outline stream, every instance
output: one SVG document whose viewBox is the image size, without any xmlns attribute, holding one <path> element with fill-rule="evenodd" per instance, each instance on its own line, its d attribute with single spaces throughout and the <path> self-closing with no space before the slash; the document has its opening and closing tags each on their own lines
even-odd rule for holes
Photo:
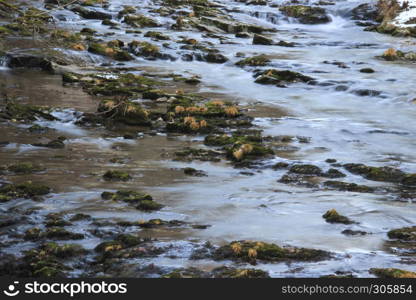
<svg viewBox="0 0 416 300">
<path fill-rule="evenodd" d="M 61 77 L 38 70 L 0 68 L 0 89 L 23 103 L 54 107 L 55 121 L 39 119 L 33 123 L 50 128 L 47 134 L 49 140 L 65 135 L 65 148 L 57 149 L 37 147 L 31 144 L 46 140 L 44 135 L 28 132 L 28 125 L 11 122 L 0 122 L 1 142 L 9 142 L 0 147 L 0 165 L 28 161 L 39 163 L 48 171 L 27 175 L 8 175 L 0 178 L 0 182 L 42 181 L 53 189 L 42 201 L 16 199 L 0 205 L 1 215 L 37 208 L 19 227 L 2 233 L 2 252 L 16 255 L 35 246 L 36 242 L 19 240 L 13 237 L 40 223 L 48 213 L 81 213 L 90 215 L 99 224 L 99 230 L 104 233 L 113 231 L 111 222 L 158 219 L 184 221 L 190 224 L 207 225 L 203 230 L 196 226 L 140 229 L 128 228 L 124 230 L 156 239 L 155 245 L 169 246 L 169 250 L 159 256 L 132 258 L 124 265 L 123 276 L 142 276 L 142 267 L 152 265 L 169 270 L 194 267 L 204 270 L 223 265 L 234 265 L 232 261 L 220 262 L 207 259 L 193 260 L 189 258 L 194 250 L 208 242 L 219 245 L 238 240 L 260 240 L 264 242 L 325 250 L 334 254 L 331 259 L 315 262 L 257 263 L 256 268 L 265 270 L 273 277 L 316 277 L 336 273 L 367 277 L 371 268 L 398 268 L 416 272 L 414 256 L 400 256 L 388 250 L 385 244 L 388 230 L 416 225 L 416 204 L 414 199 L 402 198 L 391 192 L 392 183 L 368 180 L 348 171 L 342 181 L 386 189 L 378 193 L 358 193 L 287 184 L 278 181 L 287 171 L 270 167 L 279 162 L 312 164 L 326 171 L 332 166 L 325 160 L 333 159 L 340 163 L 362 163 L 366 165 L 394 167 L 408 173 L 416 173 L 416 153 L 415 64 L 387 61 L 377 58 L 388 48 L 415 49 L 414 39 L 387 35 L 366 31 L 352 19 L 351 11 L 363 1 L 338 0 L 325 7 L 332 22 L 317 25 L 301 24 L 294 19 L 286 17 L 273 5 L 247 5 L 241 2 L 216 0 L 234 20 L 277 30 L 267 35 L 275 40 L 295 43 L 294 47 L 253 45 L 250 38 L 237 38 L 233 33 L 221 33 L 223 40 L 195 31 L 177 31 L 169 29 L 174 20 L 149 12 L 160 7 L 152 1 L 109 0 L 109 7 L 99 9 L 115 16 L 126 5 L 134 5 L 140 13 L 153 16 L 163 26 L 156 29 L 176 41 L 184 37 L 211 43 L 229 60 L 223 64 L 181 60 L 149 60 L 139 57 L 123 63 L 123 67 L 156 74 L 176 73 L 185 76 L 199 76 L 200 85 L 181 87 L 187 91 L 240 103 L 254 118 L 253 123 L 268 136 L 297 136 L 289 146 L 280 148 L 273 157 L 264 160 L 264 168 L 242 170 L 225 162 L 184 162 L 171 160 L 171 154 L 181 148 L 202 144 L 204 136 L 171 135 L 163 132 L 145 132 L 132 139 L 123 138 L 124 132 L 108 130 L 102 127 L 83 127 L 76 123 L 82 113 L 97 111 L 97 99 L 75 86 L 63 86 Z M 104 41 L 119 39 L 127 43 L 139 39 L 158 45 L 166 54 L 177 56 L 180 51 L 177 44 L 172 42 L 169 48 L 162 46 L 166 41 L 155 41 L 138 33 L 125 33 L 129 25 L 121 23 L 117 30 L 101 24 L 102 20 L 87 20 L 68 10 L 59 9 L 50 11 L 62 27 L 75 32 L 87 27 L 96 30 Z M 244 53 L 246 57 L 265 53 L 271 60 L 268 68 L 291 70 L 314 78 L 314 84 L 294 83 L 286 88 L 254 83 L 252 71 L 235 65 L 241 58 L 236 53 Z M 100 196 L 103 191 L 116 191 L 122 189 L 141 189 L 165 206 L 156 212 L 142 212 L 124 204 L 103 202 Z M 84 51 L 57 49 L 68 55 L 77 56 L 87 64 L 84 70 L 97 66 L 117 65 L 111 59 Z M 82 221 L 70 225 L 67 229 L 85 234 L 84 240 L 72 241 L 91 251 L 101 240 L 91 232 L 90 222 Z M 102 174 L 110 168 L 126 170 L 133 178 L 126 182 L 108 182 L 101 179 Z M 357 222 L 351 225 L 327 223 L 321 215 L 333 208 Z M 188 177 L 182 171 L 187 166 L 206 172 L 205 177 Z M 341 233 L 344 229 L 359 230 L 369 234 L 352 236 Z M 83 271 L 75 267 L 69 276 L 79 276 Z M 372 68 L 374 73 L 359 72 L 364 68 Z M 43 7 L 43 1 L 33 1 L 34 6 Z M 111 162 L 111 158 L 117 158 L 124 163 Z M 251 266 L 241 262 L 239 266 Z"/>
</svg>

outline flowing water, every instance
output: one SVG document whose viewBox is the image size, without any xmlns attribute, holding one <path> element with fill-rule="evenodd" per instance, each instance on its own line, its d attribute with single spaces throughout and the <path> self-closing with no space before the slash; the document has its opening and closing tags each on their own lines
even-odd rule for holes
<svg viewBox="0 0 416 300">
<path fill-rule="evenodd" d="M 0 149 L 0 165 L 13 161 L 37 161 L 46 166 L 49 172 L 33 175 L 52 186 L 55 192 L 43 202 L 34 204 L 45 212 L 83 212 L 102 220 L 173 219 L 211 226 L 204 230 L 144 230 L 143 235 L 158 237 L 161 243 L 172 243 L 172 252 L 154 259 L 131 261 L 132 265 L 147 263 L 173 267 L 199 266 L 206 269 L 216 263 L 208 261 L 188 261 L 191 248 L 207 240 L 217 244 L 234 240 L 251 239 L 328 250 L 337 254 L 335 258 L 324 262 L 281 264 L 260 264 L 255 267 L 267 269 L 273 277 L 318 276 L 344 270 L 358 276 L 368 276 L 368 269 L 375 267 L 396 267 L 416 271 L 416 265 L 407 264 L 399 257 L 385 251 L 386 232 L 391 229 L 414 225 L 416 221 L 416 204 L 412 200 L 400 201 L 387 194 L 356 193 L 298 187 L 276 182 L 286 172 L 269 169 L 255 171 L 249 176 L 224 163 L 191 163 L 171 162 L 164 154 L 198 142 L 201 138 L 170 137 L 162 134 L 146 135 L 135 140 L 128 140 L 104 129 L 86 129 L 75 125 L 78 112 L 95 111 L 96 101 L 76 88 L 62 87 L 60 77 L 33 71 L 9 70 L 1 67 L 0 78 L 3 86 L 27 103 L 60 107 L 55 114 L 61 121 L 37 121 L 55 130 L 49 136 L 67 135 L 66 148 L 61 150 L 44 149 L 29 145 L 40 139 L 19 125 L 1 123 L 2 140 L 11 142 Z M 416 173 L 416 146 L 415 65 L 383 61 L 377 58 L 385 49 L 392 47 L 408 50 L 414 49 L 414 41 L 365 31 L 351 20 L 351 10 L 362 1 L 335 1 L 335 5 L 326 6 L 333 21 L 322 25 L 303 25 L 284 17 L 275 7 L 246 5 L 242 3 L 220 0 L 236 20 L 276 29 L 275 39 L 297 43 L 295 48 L 253 45 L 250 39 L 243 39 L 225 34 L 229 39 L 226 44 L 197 32 L 174 32 L 164 27 L 157 29 L 170 36 L 183 36 L 213 43 L 230 60 L 223 65 L 196 62 L 137 59 L 126 64 L 155 72 L 200 75 L 202 83 L 197 92 L 234 100 L 244 105 L 265 107 L 264 112 L 256 114 L 255 123 L 269 136 L 285 135 L 309 137 L 310 143 L 295 143 L 295 151 L 281 151 L 268 165 L 281 161 L 311 163 L 327 170 L 331 166 L 324 161 L 330 157 L 344 163 L 356 162 L 374 166 L 393 166 L 412 173 Z M 316 85 L 295 84 L 285 88 L 255 84 L 251 72 L 235 66 L 238 51 L 248 55 L 267 54 L 273 57 L 271 67 L 293 70 L 317 79 Z M 142 213 L 122 206 L 103 204 L 99 197 L 102 190 L 138 187 L 147 191 L 167 207 L 156 213 Z M 75 14 L 63 10 L 54 12 L 65 27 L 76 30 L 88 27 L 103 33 L 110 31 L 115 33 L 107 40 L 120 39 L 127 42 L 138 38 L 133 34 L 125 34 L 126 24 L 119 30 L 108 29 L 97 20 L 84 20 Z M 347 236 L 340 233 L 347 226 L 326 223 L 321 215 L 332 207 L 360 223 L 347 227 L 371 233 L 364 236 Z M 122 167 L 133 173 L 133 180 L 126 183 L 108 183 L 96 178 L 110 167 Z M 189 166 L 205 171 L 209 177 L 184 177 L 180 169 Z M 110 0 L 109 10 L 115 14 L 125 5 L 137 5 L 137 1 Z M 390 185 L 366 180 L 359 176 L 349 174 L 344 181 L 375 186 Z M 96 64 L 107 62 L 103 57 L 83 53 L 85 59 Z M 125 158 L 129 163 L 122 166 L 108 162 L 113 157 Z M 82 241 L 84 247 L 93 248 L 98 241 L 93 237 Z M 140 10 L 146 13 L 155 6 L 149 1 L 143 1 Z M 7 203 L 9 207 L 32 205 L 20 201 Z M 358 72 L 367 66 L 377 71 L 370 74 Z M 358 95 L 361 90 L 377 91 L 369 96 Z M 344 68 L 323 61 L 345 63 Z M 161 23 L 174 22 L 158 16 Z M 177 50 L 163 49 L 166 54 Z M 10 177 L 10 181 L 23 179 Z M 17 250 L 11 245 L 9 252 Z"/>
</svg>

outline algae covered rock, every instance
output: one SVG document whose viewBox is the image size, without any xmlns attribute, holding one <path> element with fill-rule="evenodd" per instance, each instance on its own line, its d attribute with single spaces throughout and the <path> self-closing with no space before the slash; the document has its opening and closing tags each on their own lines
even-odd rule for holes
<svg viewBox="0 0 416 300">
<path fill-rule="evenodd" d="M 101 195 L 102 198 L 106 200 L 121 201 L 125 202 L 136 207 L 136 209 L 147 211 L 153 211 L 161 209 L 164 206 L 158 203 L 159 202 L 154 201 L 152 196 L 148 194 L 134 191 L 117 191 L 116 193 L 108 192 L 103 192 Z"/>
<path fill-rule="evenodd" d="M 259 56 L 255 56 L 243 59 L 237 62 L 236 65 L 241 67 L 246 66 L 266 66 L 271 61 L 264 55 L 257 55 Z"/>
<path fill-rule="evenodd" d="M 336 189 L 342 191 L 357 192 L 366 193 L 370 193 L 374 192 L 375 189 L 371 187 L 364 185 L 359 185 L 354 183 L 350 183 L 339 181 L 334 181 L 330 180 L 324 182 L 323 185 L 327 187 Z"/>
<path fill-rule="evenodd" d="M 299 174 L 310 175 L 321 176 L 323 173 L 322 169 L 316 166 L 307 164 L 295 164 L 297 165 L 293 165 L 290 169 L 289 168 L 290 172 Z"/>
<path fill-rule="evenodd" d="M 148 126 L 151 124 L 149 119 L 149 115 L 147 111 L 142 108 L 140 104 L 126 100 L 104 100 L 100 102 L 98 107 L 98 111 L 106 120 L 114 122 L 122 123 L 127 125 L 136 126 Z"/>
<path fill-rule="evenodd" d="M 275 244 L 252 241 L 234 241 L 217 249 L 213 255 L 214 259 L 219 260 L 229 259 L 239 261 L 244 261 L 254 263 L 258 260 L 265 262 L 297 261 L 316 261 L 323 260 L 329 257 L 329 253 L 325 251 L 313 249 L 289 247 L 281 247 Z"/>
<path fill-rule="evenodd" d="M 99 43 L 91 43 L 88 48 L 88 51 L 95 54 L 112 58 L 119 61 L 130 61 L 135 59 L 125 50 L 121 49 L 121 45 L 108 42 L 110 43 L 105 44 Z"/>
<path fill-rule="evenodd" d="M 279 87 L 285 87 L 289 83 L 295 83 L 299 82 L 306 83 L 311 83 L 314 79 L 311 77 L 304 75 L 300 73 L 288 70 L 282 70 L 270 69 L 255 74 L 256 79 L 255 82 L 259 84 L 270 85 L 275 85 Z"/>
<path fill-rule="evenodd" d="M 43 171 L 46 169 L 42 167 L 42 166 L 34 164 L 30 162 L 20 162 L 22 163 L 11 164 L 6 167 L 6 169 L 10 172 L 17 174 L 30 174 Z"/>
<path fill-rule="evenodd" d="M 398 229 L 390 230 L 387 234 L 389 238 L 393 239 L 397 239 L 405 241 L 416 241 L 416 226 L 412 226 L 414 227 L 406 227 Z"/>
<path fill-rule="evenodd" d="M 51 115 L 47 108 L 37 106 L 22 104 L 18 103 L 14 101 L 7 101 L 6 105 L 0 110 L 0 118 L 8 120 L 17 120 L 23 122 L 29 122 L 36 121 L 39 117 L 50 121 L 57 120 L 53 115 Z"/>
<path fill-rule="evenodd" d="M 0 202 L 3 202 L 18 198 L 29 198 L 46 195 L 46 194 L 50 193 L 51 189 L 45 185 L 33 183 L 29 181 L 28 182 L 17 184 L 7 184 L 0 187 Z"/>
<path fill-rule="evenodd" d="M 327 14 L 325 9 L 320 7 L 313 6 L 299 5 L 293 5 L 289 6 L 283 6 L 278 9 L 285 15 L 289 17 L 296 18 L 300 23 L 307 24 L 319 24 L 331 22 L 331 18 Z"/>
<path fill-rule="evenodd" d="M 108 170 L 103 176 L 104 180 L 109 181 L 127 181 L 131 179 L 132 178 L 127 172 L 116 170 Z"/>
<path fill-rule="evenodd" d="M 370 273 L 380 278 L 416 278 L 416 272 L 413 272 L 399 269 L 395 268 L 373 268 L 369 270 Z"/>
<path fill-rule="evenodd" d="M 349 164 L 345 164 L 343 165 L 345 169 L 354 174 L 360 175 L 367 179 L 377 181 L 400 182 L 406 174 L 402 171 L 394 168 L 388 167 L 377 167 L 367 166 L 363 164 L 356 164 L 353 163 Z"/>
<path fill-rule="evenodd" d="M 325 222 L 332 223 L 351 224 L 356 223 L 348 218 L 348 217 L 340 215 L 335 209 L 330 209 L 332 210 L 327 211 L 322 217 L 327 221 Z"/>
</svg>

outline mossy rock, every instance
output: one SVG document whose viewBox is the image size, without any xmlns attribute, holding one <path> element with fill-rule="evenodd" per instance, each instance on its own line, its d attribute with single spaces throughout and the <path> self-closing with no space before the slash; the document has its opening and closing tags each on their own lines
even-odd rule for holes
<svg viewBox="0 0 416 300">
<path fill-rule="evenodd" d="M 274 45 L 275 43 L 272 39 L 262 35 L 258 34 L 254 34 L 253 39 L 253 45 Z"/>
<path fill-rule="evenodd" d="M 336 189 L 342 191 L 356 192 L 365 193 L 372 193 L 376 190 L 374 188 L 364 185 L 359 185 L 354 183 L 350 183 L 338 181 L 326 181 L 322 184 L 327 187 Z"/>
<path fill-rule="evenodd" d="M 87 93 L 94 95 L 111 96 L 133 96 L 146 91 L 154 89 L 158 85 L 163 85 L 163 83 L 147 77 L 130 73 L 125 73 L 121 74 L 117 73 L 111 74 L 113 76 L 104 77 L 99 74 L 93 74 L 88 76 L 72 73 L 65 73 L 62 78 L 65 83 L 79 83 Z M 118 103 L 120 101 L 114 101 Z"/>
<path fill-rule="evenodd" d="M 12 119 L 25 122 L 31 122 L 37 120 L 38 117 L 51 121 L 58 120 L 50 114 L 47 109 L 42 107 L 22 104 L 20 104 L 14 101 L 8 101 L 6 105 L 0 112 L 0 118 L 11 120 Z"/>
<path fill-rule="evenodd" d="M 103 115 L 105 119 L 115 122 L 123 123 L 124 124 L 134 126 L 147 126 L 151 125 L 148 112 L 142 108 L 140 104 L 136 103 L 126 100 L 117 101 L 113 100 L 104 100 L 100 102 L 98 108 L 98 112 Z"/>
<path fill-rule="evenodd" d="M 41 249 L 47 252 L 47 253 L 56 257 L 65 259 L 68 258 L 73 257 L 84 254 L 87 252 L 81 245 L 77 244 L 58 244 L 53 242 L 49 242 L 42 245 Z"/>
<path fill-rule="evenodd" d="M 215 268 L 212 272 L 214 278 L 237 278 L 241 279 L 246 278 L 270 278 L 268 272 L 258 269 L 241 268 L 241 269 L 237 268 L 227 267 L 223 267 Z"/>
<path fill-rule="evenodd" d="M 215 151 L 203 149 L 191 148 L 186 148 L 182 150 L 175 152 L 176 160 L 183 161 L 191 161 L 195 160 L 206 161 L 220 161 L 222 153 Z"/>
<path fill-rule="evenodd" d="M 105 241 L 107 242 L 103 242 L 96 246 L 94 250 L 97 252 L 102 253 L 107 253 L 111 252 L 118 251 L 124 248 L 123 244 L 119 241 Z"/>
<path fill-rule="evenodd" d="M 170 40 L 170 37 L 165 35 L 160 32 L 156 31 L 149 31 L 145 33 L 144 37 L 148 37 L 157 40 Z"/>
<path fill-rule="evenodd" d="M 387 234 L 389 238 L 394 239 L 398 239 L 404 241 L 416 241 L 416 226 L 412 226 L 414 227 L 406 227 L 398 229 L 390 230 Z"/>
<path fill-rule="evenodd" d="M 45 237 L 50 239 L 63 240 L 80 240 L 85 238 L 84 234 L 74 233 L 69 231 L 63 228 L 59 227 L 49 227 L 44 234 Z"/>
<path fill-rule="evenodd" d="M 85 7 L 80 6 L 76 6 L 71 9 L 71 10 L 76 13 L 80 15 L 82 17 L 86 19 L 100 19 L 98 20 L 112 19 L 112 15 L 111 14 L 95 10 L 90 9 L 86 9 Z"/>
<path fill-rule="evenodd" d="M 164 206 L 160 204 L 153 200 L 152 196 L 148 194 L 134 191 L 117 191 L 116 193 L 108 192 L 103 192 L 101 195 L 102 198 L 107 200 L 122 201 L 135 206 L 137 209 L 145 211 L 151 211 L 160 209 Z"/>
<path fill-rule="evenodd" d="M 298 19 L 300 23 L 307 24 L 316 24 L 328 23 L 332 20 L 327 14 L 325 9 L 320 7 L 315 6 L 297 5 L 293 5 L 287 6 L 280 7 L 280 10 L 284 15 Z"/>
<path fill-rule="evenodd" d="M 114 59 L 120 61 L 130 61 L 135 59 L 126 51 L 119 48 L 112 44 L 107 44 L 93 43 L 89 45 L 88 50 L 89 52 L 103 56 L 106 56 Z"/>
<path fill-rule="evenodd" d="M 259 55 L 257 56 L 250 57 L 239 61 L 235 64 L 238 66 L 256 66 L 254 67 L 262 66 L 266 66 L 271 61 L 264 55 Z"/>
<path fill-rule="evenodd" d="M 376 167 L 368 166 L 361 164 L 349 163 L 351 164 L 344 164 L 343 167 L 350 172 L 354 174 L 360 175 L 369 180 L 377 181 L 396 182 L 400 182 L 404 178 L 406 174 L 402 171 L 394 168 L 388 167 Z"/>
<path fill-rule="evenodd" d="M 140 15 L 125 15 L 124 18 L 123 22 L 133 27 L 138 27 L 142 28 L 147 27 L 157 27 L 161 25 L 156 22 L 156 21 L 148 17 L 138 14 Z"/>
<path fill-rule="evenodd" d="M 33 163 L 29 162 L 21 162 L 23 163 L 19 163 L 8 165 L 7 168 L 8 171 L 17 174 L 31 174 L 36 172 L 40 172 L 45 170 L 46 169 L 38 165 L 34 165 Z"/>
<path fill-rule="evenodd" d="M 143 239 L 137 236 L 130 234 L 121 234 L 116 237 L 116 240 L 122 243 L 123 247 L 131 247 L 136 246 L 143 242 Z"/>
<path fill-rule="evenodd" d="M 103 192 L 101 195 L 102 198 L 108 200 L 121 201 L 132 204 L 137 204 L 141 202 L 142 201 L 147 200 L 152 201 L 153 199 L 151 195 L 144 193 L 133 191 L 118 191 L 115 193 L 107 192 Z"/>
<path fill-rule="evenodd" d="M 323 173 L 322 169 L 316 166 L 307 164 L 295 164 L 297 165 L 293 165 L 289 170 L 293 173 L 307 175 L 321 176 Z"/>
<path fill-rule="evenodd" d="M 0 196 L 2 196 L 9 199 L 9 200 L 19 198 L 28 198 L 45 195 L 49 193 L 51 189 L 47 185 L 36 184 L 29 181 L 28 182 L 17 184 L 6 184 L 0 188 Z"/>
<path fill-rule="evenodd" d="M 370 273 L 375 275 L 380 278 L 416 278 L 416 272 L 414 272 L 393 268 L 373 268 L 369 270 Z"/>
<path fill-rule="evenodd" d="M 137 209 L 145 211 L 152 211 L 159 210 L 164 206 L 154 201 L 150 200 L 142 200 L 136 207 Z"/>
<path fill-rule="evenodd" d="M 327 221 L 325 222 L 332 223 L 351 224 L 352 224 L 356 223 L 348 218 L 348 217 L 340 215 L 335 209 L 330 209 L 332 210 L 327 211 L 322 217 Z"/>
<path fill-rule="evenodd" d="M 288 83 L 298 83 L 296 82 L 309 83 L 315 80 L 311 77 L 304 75 L 300 73 L 288 70 L 284 70 L 268 69 L 270 70 L 263 71 L 255 74 L 256 79 L 255 82 L 259 84 L 270 85 L 275 85 L 280 87 L 284 87 Z"/>
<path fill-rule="evenodd" d="M 305 248 L 281 247 L 275 244 L 271 244 L 262 242 L 250 241 L 235 241 L 219 248 L 214 252 L 213 256 L 215 260 L 220 260 L 229 259 L 239 261 L 245 261 L 253 263 L 257 260 L 267 262 L 298 261 L 317 261 L 325 259 L 329 257 L 329 253 L 325 251 Z"/>
<path fill-rule="evenodd" d="M 183 169 L 184 174 L 186 175 L 198 177 L 203 177 L 207 176 L 205 172 L 200 170 L 199 170 L 189 167 Z"/>
<path fill-rule="evenodd" d="M 108 170 L 103 176 L 104 180 L 109 181 L 127 181 L 131 179 L 132 178 L 127 172 L 116 170 Z"/>
</svg>

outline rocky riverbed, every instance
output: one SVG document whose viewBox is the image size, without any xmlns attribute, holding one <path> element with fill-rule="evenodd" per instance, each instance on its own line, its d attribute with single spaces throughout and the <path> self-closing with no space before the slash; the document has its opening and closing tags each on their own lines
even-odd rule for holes
<svg viewBox="0 0 416 300">
<path fill-rule="evenodd" d="M 332 1 L 204 0 L 39 0 L 27 2 L 0 0 L 0 253 L 0 274 L 27 277 L 163 277 L 167 278 L 362 277 L 416 277 L 416 180 L 415 39 L 414 1 L 374 1 L 336 0 Z"/>
</svg>

